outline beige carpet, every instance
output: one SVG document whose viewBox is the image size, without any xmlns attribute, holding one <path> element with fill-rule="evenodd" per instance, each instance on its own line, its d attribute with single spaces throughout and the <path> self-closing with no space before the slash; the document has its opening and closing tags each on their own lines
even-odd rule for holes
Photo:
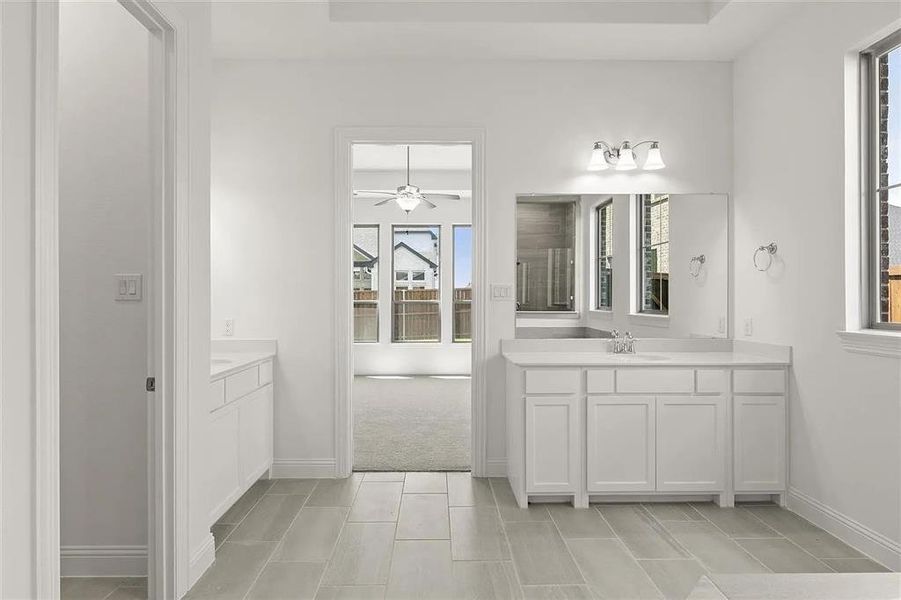
<svg viewBox="0 0 901 600">
<path fill-rule="evenodd" d="M 428 377 L 415 377 L 408 379 L 376 379 L 356 376 L 353 385 L 354 436 L 354 471 L 430 471 L 470 469 L 471 437 L 470 379 L 440 379 Z"/>
</svg>

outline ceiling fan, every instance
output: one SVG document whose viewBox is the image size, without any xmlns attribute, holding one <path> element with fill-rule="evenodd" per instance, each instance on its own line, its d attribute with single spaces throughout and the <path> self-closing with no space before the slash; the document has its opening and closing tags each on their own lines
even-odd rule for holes
<svg viewBox="0 0 901 600">
<path fill-rule="evenodd" d="M 422 203 L 431 209 L 438 207 L 431 200 L 460 200 L 462 196 L 455 194 L 423 193 L 420 188 L 410 183 L 410 145 L 406 145 L 406 184 L 398 187 L 395 193 L 389 192 L 366 190 L 354 190 L 354 196 L 389 196 L 384 200 L 378 202 L 373 206 L 381 206 L 393 201 L 408 214 Z"/>
</svg>

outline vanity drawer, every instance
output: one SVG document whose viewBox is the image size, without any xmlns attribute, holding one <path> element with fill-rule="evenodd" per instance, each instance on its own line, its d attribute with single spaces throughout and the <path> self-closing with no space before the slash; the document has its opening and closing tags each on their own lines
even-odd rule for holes
<svg viewBox="0 0 901 600">
<path fill-rule="evenodd" d="M 534 369 L 525 371 L 525 393 L 530 394 L 574 394 L 580 392 L 580 377 L 581 371 L 577 369 Z"/>
<path fill-rule="evenodd" d="M 606 393 L 612 393 L 615 389 L 614 384 L 615 376 L 614 378 L 615 371 L 612 369 L 594 369 L 587 371 L 587 391 L 589 394 Z"/>
<path fill-rule="evenodd" d="M 694 371 L 690 369 L 663 369 L 632 368 L 628 369 L 618 369 L 616 377 L 616 391 L 620 393 L 691 393 L 694 388 Z"/>
<path fill-rule="evenodd" d="M 272 361 L 267 361 L 260 364 L 259 367 L 259 385 L 262 386 L 272 382 L 273 380 L 273 365 Z"/>
<path fill-rule="evenodd" d="M 735 393 L 785 393 L 785 371 L 780 369 L 772 370 L 736 370 L 733 374 L 733 388 Z"/>
<path fill-rule="evenodd" d="M 696 389 L 697 393 L 721 393 L 727 390 L 727 386 L 726 371 L 719 369 L 698 369 L 696 372 Z"/>
<path fill-rule="evenodd" d="M 225 403 L 225 379 L 220 379 L 210 383 L 209 402 L 209 410 L 212 411 L 224 405 Z"/>
<path fill-rule="evenodd" d="M 258 365 L 231 375 L 226 378 L 225 385 L 225 393 L 226 403 L 231 402 L 243 396 L 259 387 L 259 370 Z"/>
</svg>

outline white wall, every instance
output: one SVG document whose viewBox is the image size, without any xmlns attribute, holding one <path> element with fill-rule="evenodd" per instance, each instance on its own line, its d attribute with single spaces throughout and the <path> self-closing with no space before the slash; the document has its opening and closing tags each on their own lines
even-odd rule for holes
<svg viewBox="0 0 901 600">
<path fill-rule="evenodd" d="M 901 4 L 807 4 L 798 18 L 785 24 L 741 55 L 735 63 L 735 302 L 737 330 L 742 329 L 745 318 L 753 318 L 754 340 L 791 345 L 795 351 L 791 392 L 791 489 L 897 543 L 901 538 L 901 410 L 901 371 L 898 360 L 844 352 L 834 332 L 844 328 L 843 220 L 844 192 L 844 62 L 846 54 L 901 16 Z M 774 240 L 779 244 L 778 263 L 767 273 L 757 272 L 750 261 L 753 249 Z M 792 500 L 795 507 L 809 505 L 795 496 Z"/>
<path fill-rule="evenodd" d="M 35 488 L 34 458 L 34 292 L 34 230 L 33 226 L 34 202 L 33 158 L 34 142 L 32 125 L 34 101 L 33 52 L 34 4 L 2 2 L 0 6 L 0 54 L 3 84 L 0 88 L 0 121 L 2 128 L 0 139 L 0 203 L 0 353 L 0 501 L 0 598 L 35 598 L 34 492 Z"/>
<path fill-rule="evenodd" d="M 636 337 L 673 338 L 700 337 L 726 337 L 726 328 L 719 332 L 720 318 L 727 326 L 729 283 L 728 196 L 721 194 L 671 194 L 670 199 L 670 304 L 668 317 L 636 314 L 638 281 L 638 255 L 636 251 L 637 211 L 634 196 L 606 194 L 582 197 L 582 224 L 585 249 L 579 254 L 584 266 L 583 273 L 583 306 L 588 307 L 580 324 L 607 331 L 616 329 L 621 333 L 630 332 Z M 596 214 L 595 207 L 611 198 L 614 203 L 614 244 L 613 306 L 611 311 L 595 311 Z M 689 259 L 703 253 L 707 260 L 696 279 L 689 276 Z"/>
<path fill-rule="evenodd" d="M 150 217 L 151 206 L 149 84 L 149 32 L 117 3 L 63 3 L 60 7 L 60 188 L 60 501 L 64 575 L 146 575 L 146 560 L 66 559 L 66 547 L 145 546 L 147 542 L 147 397 L 141 384 L 147 373 L 147 302 L 115 302 L 114 273 L 141 273 L 149 281 Z"/>
<path fill-rule="evenodd" d="M 427 190 L 453 190 L 453 194 L 465 191 L 460 200 L 437 201 L 434 210 L 421 206 L 408 215 L 393 203 L 379 207 L 373 205 L 379 200 L 360 198 L 354 201 L 354 222 L 358 224 L 376 224 L 380 226 L 379 251 L 379 343 L 362 343 L 354 345 L 354 370 L 356 375 L 433 374 L 469 374 L 471 370 L 471 343 L 452 343 L 453 269 L 453 225 L 471 224 L 471 172 L 450 171 L 442 172 L 434 171 L 424 177 L 419 172 L 412 175 L 413 183 Z M 439 268 L 441 307 L 441 343 L 425 344 L 391 343 L 391 333 L 393 270 L 391 266 L 392 246 L 392 225 L 440 225 L 439 252 Z M 405 173 L 364 173 L 354 172 L 354 188 L 371 190 L 392 189 L 404 181 Z M 220 301 L 218 294 L 221 290 L 216 287 L 213 302 L 214 308 Z"/>
<path fill-rule="evenodd" d="M 486 175 L 488 214 L 488 278 L 491 283 L 514 284 L 514 205 L 516 193 L 728 192 L 731 188 L 732 120 L 731 65 L 723 63 L 637 62 L 375 62 L 221 61 L 214 64 L 212 193 L 214 253 L 228 253 L 229 265 L 244 283 L 229 295 L 229 314 L 214 306 L 213 322 L 232 315 L 238 337 L 278 338 L 275 459 L 334 459 L 334 299 L 331 291 L 312 297 L 304 292 L 311 282 L 330 284 L 334 279 L 333 140 L 335 126 L 484 126 L 487 132 Z M 514 303 L 494 302 L 488 307 L 489 464 L 501 469 L 505 453 L 503 363 L 498 353 L 500 339 L 514 337 Z M 651 173 L 587 173 L 585 168 L 595 139 L 614 140 L 659 137 L 669 169 Z M 402 92 L 410 80 L 429 93 L 426 98 Z M 359 89 L 381 89 L 385 92 L 361 95 Z M 229 217 L 217 209 L 230 204 Z"/>
</svg>

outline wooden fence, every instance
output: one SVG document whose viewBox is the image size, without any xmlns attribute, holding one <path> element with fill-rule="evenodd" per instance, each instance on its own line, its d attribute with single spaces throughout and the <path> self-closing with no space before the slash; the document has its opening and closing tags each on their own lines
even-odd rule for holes
<svg viewBox="0 0 901 600">
<path fill-rule="evenodd" d="M 440 290 L 426 289 L 394 290 L 392 321 L 392 341 L 401 342 L 436 342 L 441 341 Z M 354 341 L 359 342 L 378 342 L 378 292 L 371 290 L 354 290 Z M 471 341 L 471 288 L 456 288 L 453 295 L 453 303 L 454 341 Z"/>
</svg>

